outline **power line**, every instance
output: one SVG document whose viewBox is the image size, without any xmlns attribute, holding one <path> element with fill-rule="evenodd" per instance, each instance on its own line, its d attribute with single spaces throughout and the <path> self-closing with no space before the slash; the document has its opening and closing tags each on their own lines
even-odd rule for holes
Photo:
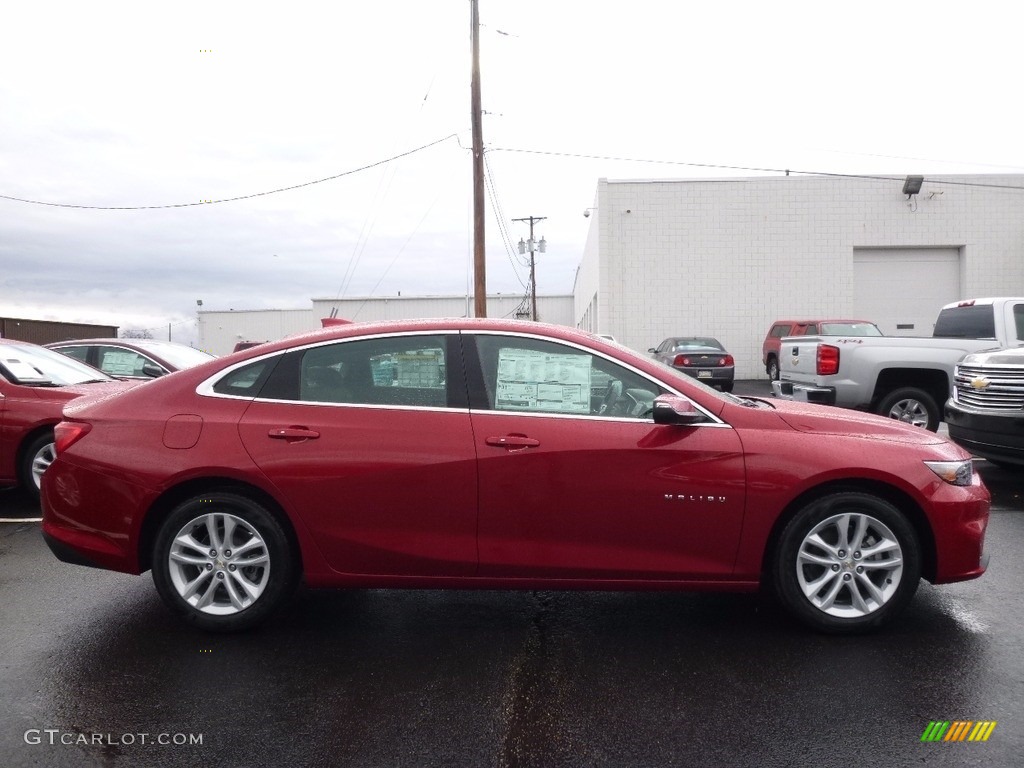
<svg viewBox="0 0 1024 768">
<path fill-rule="evenodd" d="M 905 176 L 893 176 L 815 171 L 761 167 L 740 166 L 682 161 L 606 156 L 504 147 L 492 147 L 487 150 L 492 153 L 496 151 L 557 157 L 635 163 L 671 165 L 722 170 L 782 174 L 788 175 L 792 174 L 854 179 L 886 181 L 903 181 Z M 1024 191 L 1024 186 L 1003 185 L 979 182 L 957 181 L 928 177 L 929 183 L 957 186 Z"/>
<path fill-rule="evenodd" d="M 428 149 L 453 138 L 457 138 L 457 134 L 452 134 L 408 151 L 353 169 L 320 179 L 282 188 L 228 198 L 197 202 L 160 205 L 138 206 L 104 206 L 58 203 L 20 198 L 7 195 L 0 195 L 0 199 L 36 205 L 63 208 L 97 210 L 149 210 L 183 208 L 205 206 L 213 204 L 233 202 L 290 191 L 334 180 L 383 165 Z"/>
</svg>

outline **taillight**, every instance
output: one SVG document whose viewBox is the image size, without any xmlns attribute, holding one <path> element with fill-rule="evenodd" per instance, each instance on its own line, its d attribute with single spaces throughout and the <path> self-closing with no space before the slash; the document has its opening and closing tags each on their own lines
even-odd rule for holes
<svg viewBox="0 0 1024 768">
<path fill-rule="evenodd" d="M 729 355 L 725 355 L 719 362 L 719 366 L 734 366 L 734 360 L 733 356 Z"/>
<path fill-rule="evenodd" d="M 839 369 L 840 353 L 840 348 L 830 345 L 820 344 L 817 349 L 816 364 L 816 371 L 817 375 L 832 375 L 838 373 Z"/>
<path fill-rule="evenodd" d="M 54 441 L 55 449 L 58 454 L 64 452 L 91 430 L 91 424 L 83 422 L 75 422 L 63 421 L 54 426 Z"/>
<path fill-rule="evenodd" d="M 673 361 L 673 366 L 690 366 L 691 362 L 689 358 L 683 355 L 677 355 Z"/>
</svg>

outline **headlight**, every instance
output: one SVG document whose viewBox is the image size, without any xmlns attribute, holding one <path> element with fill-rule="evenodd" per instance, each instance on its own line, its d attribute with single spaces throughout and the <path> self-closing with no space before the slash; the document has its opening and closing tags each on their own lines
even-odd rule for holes
<svg viewBox="0 0 1024 768">
<path fill-rule="evenodd" d="M 948 483 L 957 486 L 970 486 L 973 479 L 973 459 L 968 459 L 961 461 L 925 461 L 924 464 L 936 474 L 939 478 Z"/>
</svg>

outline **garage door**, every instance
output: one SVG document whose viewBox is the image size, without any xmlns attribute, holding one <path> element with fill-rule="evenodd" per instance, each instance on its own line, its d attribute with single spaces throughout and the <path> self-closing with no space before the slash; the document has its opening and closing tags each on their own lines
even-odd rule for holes
<svg viewBox="0 0 1024 768">
<path fill-rule="evenodd" d="M 943 305 L 960 299 L 960 248 L 875 249 L 871 248 L 854 248 L 854 313 L 857 317 L 875 321 L 886 335 L 930 336 L 939 310 Z"/>
</svg>

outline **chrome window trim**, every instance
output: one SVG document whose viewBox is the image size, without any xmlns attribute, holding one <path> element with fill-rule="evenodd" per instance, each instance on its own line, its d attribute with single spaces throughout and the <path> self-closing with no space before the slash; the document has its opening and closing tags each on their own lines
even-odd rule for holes
<svg viewBox="0 0 1024 768">
<path fill-rule="evenodd" d="M 518 337 L 549 342 L 566 346 L 603 358 L 614 364 L 624 368 L 677 396 L 686 398 L 710 421 L 687 426 L 692 427 L 733 429 L 728 424 L 676 388 L 627 363 L 601 351 L 575 342 L 522 331 L 512 331 L 454 328 L 388 332 L 324 340 L 271 352 L 241 361 L 219 371 L 198 384 L 195 391 L 198 396 L 224 399 L 300 405 L 316 407 L 337 407 L 385 410 L 419 410 L 456 413 L 514 415 L 535 418 L 553 418 L 592 421 L 654 424 L 653 418 L 606 417 L 587 414 L 564 414 L 447 407 L 373 404 L 328 403 L 298 400 L 285 400 L 217 393 L 212 389 L 216 382 L 238 369 L 272 357 L 340 343 L 409 336 L 485 335 Z"/>
<path fill-rule="evenodd" d="M 294 403 L 308 405 L 332 405 L 357 407 L 419 409 L 419 406 L 389 406 L 378 404 L 325 403 L 300 400 L 283 400 L 217 393 L 213 389 L 214 385 L 224 377 L 238 369 L 273 357 L 335 344 L 386 338 L 414 336 L 445 336 L 460 333 L 456 328 L 448 330 L 423 330 L 400 332 L 389 332 L 324 340 L 271 352 L 241 361 L 219 371 L 198 384 L 195 391 L 198 396 L 236 400 L 285 403 Z M 423 406 L 430 409 L 462 411 L 467 409 Z"/>
<path fill-rule="evenodd" d="M 470 330 L 464 330 L 462 334 L 471 335 L 510 336 L 546 341 L 575 348 L 583 352 L 601 357 L 618 366 L 628 370 L 677 396 L 686 398 L 704 415 L 712 422 L 687 425 L 691 427 L 733 428 L 731 426 L 710 412 L 694 400 L 667 383 L 658 379 L 626 362 L 598 350 L 587 347 L 572 341 L 518 331 Z M 470 409 L 474 413 L 493 413 L 505 415 L 515 414 L 525 416 L 608 421 L 618 421 L 630 423 L 647 423 L 654 424 L 653 418 L 607 417 L 594 415 L 542 413 L 492 409 L 476 410 Z"/>
</svg>

